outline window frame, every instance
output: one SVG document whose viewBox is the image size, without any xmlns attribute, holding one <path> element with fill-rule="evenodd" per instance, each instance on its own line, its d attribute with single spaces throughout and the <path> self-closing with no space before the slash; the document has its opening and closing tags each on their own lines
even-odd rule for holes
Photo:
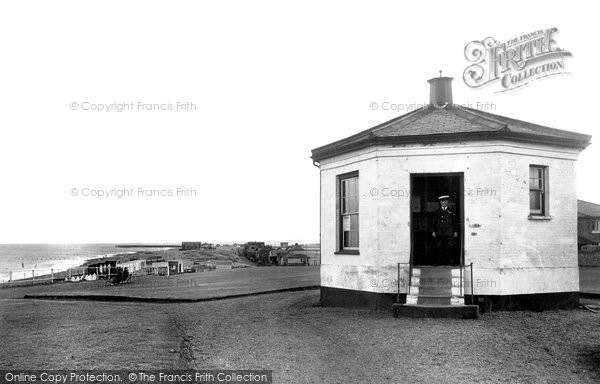
<svg viewBox="0 0 600 384">
<path fill-rule="evenodd" d="M 528 178 L 529 178 L 528 188 L 529 194 L 529 217 L 549 217 L 549 167 L 545 165 L 531 164 L 529 166 Z M 541 188 L 532 188 L 532 180 L 539 180 L 539 178 L 535 178 L 535 179 L 531 177 L 531 169 L 541 170 L 541 183 L 540 181 Z M 540 209 L 532 209 L 531 200 L 532 192 L 540 193 Z"/>
<path fill-rule="evenodd" d="M 592 222 L 592 233 L 600 233 L 600 219 L 593 219 Z"/>
<path fill-rule="evenodd" d="M 337 175 L 336 180 L 336 230 L 337 248 L 336 254 L 359 254 L 360 242 L 360 199 L 359 176 L 359 171 L 353 171 L 343 174 Z M 344 217 L 351 217 L 356 215 L 357 221 L 356 237 L 357 247 L 347 246 L 349 247 L 344 246 L 344 221 Z M 356 196 L 349 195 L 345 196 L 342 195 L 344 182 L 350 179 L 355 179 L 356 191 Z M 348 196 L 356 198 L 356 210 L 351 212 L 343 212 L 344 205 L 343 200 L 348 198 Z M 353 232 L 351 229 L 346 232 Z"/>
</svg>

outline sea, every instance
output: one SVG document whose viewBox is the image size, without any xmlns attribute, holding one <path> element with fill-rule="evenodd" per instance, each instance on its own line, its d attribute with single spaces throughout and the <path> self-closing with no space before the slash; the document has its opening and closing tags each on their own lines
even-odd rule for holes
<svg viewBox="0 0 600 384">
<path fill-rule="evenodd" d="M 8 282 L 12 275 L 12 280 L 31 278 L 32 274 L 39 276 L 55 272 L 64 271 L 82 264 L 87 260 L 102 257 L 109 257 L 118 254 L 135 253 L 141 251 L 151 251 L 167 249 L 172 247 L 149 246 L 145 247 L 117 247 L 118 244 L 0 244 L 0 283 Z"/>
</svg>

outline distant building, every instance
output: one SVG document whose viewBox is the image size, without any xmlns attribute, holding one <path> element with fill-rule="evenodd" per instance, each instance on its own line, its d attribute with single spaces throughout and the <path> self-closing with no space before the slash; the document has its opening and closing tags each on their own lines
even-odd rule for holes
<svg viewBox="0 0 600 384">
<path fill-rule="evenodd" d="M 169 260 L 167 261 L 159 261 L 148 263 L 145 269 L 147 272 L 147 274 L 156 275 L 167 276 L 172 275 L 179 274 L 184 272 L 183 262 L 179 260 Z"/>
<path fill-rule="evenodd" d="M 202 242 L 182 242 L 182 250 L 191 250 L 202 249 L 203 245 Z"/>
<path fill-rule="evenodd" d="M 231 269 L 232 267 L 232 262 L 229 260 L 216 260 L 215 263 L 216 269 Z"/>
<path fill-rule="evenodd" d="M 117 262 L 116 267 L 119 268 L 119 267 L 124 269 L 127 268 L 130 273 L 131 273 L 142 270 L 146 267 L 146 260 L 144 259 L 137 259 L 135 260 L 131 260 L 127 261 Z"/>
<path fill-rule="evenodd" d="M 308 265 L 309 263 L 309 258 L 305 254 L 293 253 L 290 253 L 282 255 L 280 261 L 280 265 L 287 266 L 291 266 Z"/>
<path fill-rule="evenodd" d="M 596 245 L 600 244 L 600 205 L 581 200 L 577 200 L 578 212 L 578 244 L 579 248 L 585 245 Z"/>
</svg>

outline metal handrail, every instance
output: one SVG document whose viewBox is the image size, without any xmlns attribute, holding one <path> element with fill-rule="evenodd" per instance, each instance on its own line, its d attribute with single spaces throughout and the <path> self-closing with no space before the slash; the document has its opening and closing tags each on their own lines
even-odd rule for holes
<svg viewBox="0 0 600 384">
<path fill-rule="evenodd" d="M 471 261 L 470 265 L 471 281 L 471 305 L 474 305 L 474 301 L 473 284 L 473 264 Z"/>
<path fill-rule="evenodd" d="M 466 265 L 461 263 L 459 266 L 460 274 L 460 286 L 459 284 L 460 291 L 460 295 L 458 296 L 463 296 L 463 291 L 466 296 L 466 291 L 464 288 L 464 279 L 466 276 L 466 267 L 470 268 L 470 281 L 471 289 L 470 293 L 471 299 L 471 304 L 475 303 L 474 302 L 474 295 L 473 288 L 474 290 L 473 279 L 473 263 L 471 262 L 470 264 Z"/>
<path fill-rule="evenodd" d="M 470 268 L 470 281 L 471 289 L 470 293 L 471 299 L 471 304 L 475 303 L 474 302 L 474 295 L 473 288 L 474 290 L 473 279 L 473 263 L 471 262 L 470 264 L 466 265 L 461 263 L 460 266 L 460 296 L 463 296 L 463 290 L 466 296 L 466 290 L 464 290 L 464 283 L 463 276 L 466 277 L 466 267 Z M 463 272 L 463 268 L 464 270 L 464 275 Z"/>
<path fill-rule="evenodd" d="M 412 276 L 412 269 L 410 265 L 410 263 L 397 263 L 398 271 L 397 276 L 398 274 L 397 281 L 397 303 L 400 303 L 400 273 L 401 265 L 408 265 L 409 275 L 408 287 L 407 292 L 408 290 L 408 295 L 410 295 L 410 288 Z"/>
<path fill-rule="evenodd" d="M 464 265 L 461 263 L 459 270 L 460 272 L 460 277 L 459 292 L 459 296 L 463 296 L 463 283 L 464 285 L 463 276 L 463 271 Z"/>
</svg>

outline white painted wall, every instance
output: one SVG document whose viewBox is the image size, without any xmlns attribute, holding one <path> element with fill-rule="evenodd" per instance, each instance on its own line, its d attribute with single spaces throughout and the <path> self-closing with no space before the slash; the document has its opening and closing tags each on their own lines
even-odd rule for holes
<svg viewBox="0 0 600 384">
<path fill-rule="evenodd" d="M 465 263 L 474 262 L 474 293 L 494 295 L 572 291 L 578 291 L 576 198 L 574 169 L 578 153 L 573 150 L 559 150 L 547 147 L 495 141 L 421 146 L 381 147 L 366 149 L 321 161 L 321 241 L 322 249 L 321 282 L 323 286 L 385 293 L 396 293 L 398 284 L 397 263 L 409 263 L 410 252 L 410 173 L 464 172 Z M 360 255 L 336 255 L 337 239 L 336 184 L 337 175 L 359 170 L 360 216 Z M 529 194 L 528 185 L 530 164 L 549 165 L 550 220 L 536 221 L 529 219 Z M 407 292 L 408 270 L 403 270 L 400 277 L 401 292 Z"/>
</svg>

